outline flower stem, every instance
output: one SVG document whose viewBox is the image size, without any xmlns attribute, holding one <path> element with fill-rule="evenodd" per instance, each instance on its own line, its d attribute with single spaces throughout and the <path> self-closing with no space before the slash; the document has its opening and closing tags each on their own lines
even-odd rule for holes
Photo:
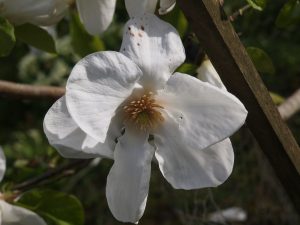
<svg viewBox="0 0 300 225">
<path fill-rule="evenodd" d="M 229 17 L 230 21 L 232 21 L 232 22 L 236 20 L 239 16 L 241 16 L 247 11 L 252 8 L 248 3 L 247 5 L 246 5 L 242 7 L 236 11 L 230 16 Z"/>
</svg>

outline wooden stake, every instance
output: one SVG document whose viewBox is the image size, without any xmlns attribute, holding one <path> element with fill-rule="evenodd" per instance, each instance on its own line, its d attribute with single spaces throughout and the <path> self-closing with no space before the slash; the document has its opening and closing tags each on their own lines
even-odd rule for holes
<svg viewBox="0 0 300 225">
<path fill-rule="evenodd" d="M 251 131 L 269 160 L 274 170 L 298 211 L 300 213 L 300 150 L 293 136 L 283 120 L 281 118 L 276 108 L 271 99 L 267 90 L 239 38 L 225 14 L 219 1 L 217 0 L 178 0 L 177 2 L 183 11 L 197 37 L 203 46 L 216 69 L 229 91 L 238 97 L 244 104 L 249 112 L 247 120 L 247 125 Z"/>
</svg>

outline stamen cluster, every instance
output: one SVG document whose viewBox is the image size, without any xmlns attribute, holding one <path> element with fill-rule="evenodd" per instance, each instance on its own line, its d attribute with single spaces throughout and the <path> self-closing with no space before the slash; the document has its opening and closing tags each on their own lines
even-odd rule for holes
<svg viewBox="0 0 300 225">
<path fill-rule="evenodd" d="M 155 100 L 152 92 L 147 92 L 149 93 L 145 94 L 138 100 L 131 101 L 129 104 L 123 107 L 125 114 L 125 119 L 133 124 L 139 129 L 145 131 L 152 129 L 156 127 L 162 122 L 164 121 L 164 119 L 161 112 L 157 110 L 160 108 L 163 109 L 162 105 L 157 104 Z"/>
</svg>

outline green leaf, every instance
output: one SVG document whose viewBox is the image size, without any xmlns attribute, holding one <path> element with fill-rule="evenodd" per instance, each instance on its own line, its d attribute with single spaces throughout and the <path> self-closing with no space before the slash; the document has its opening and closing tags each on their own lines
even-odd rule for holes
<svg viewBox="0 0 300 225">
<path fill-rule="evenodd" d="M 56 53 L 55 43 L 51 35 L 45 30 L 39 27 L 32 24 L 27 23 L 22 25 L 15 27 L 15 32 L 16 38 L 26 43 L 27 44 L 44 51 L 51 53 Z"/>
<path fill-rule="evenodd" d="M 185 63 L 181 65 L 176 71 L 177 72 L 183 73 L 191 75 L 194 75 L 195 74 L 198 67 L 199 66 L 197 66 L 193 64 L 187 63 Z"/>
<path fill-rule="evenodd" d="M 267 1 L 268 0 L 247 0 L 247 1 L 251 7 L 257 10 L 261 11 L 266 7 Z"/>
<path fill-rule="evenodd" d="M 290 1 L 286 2 L 280 11 L 278 16 L 276 20 L 276 26 L 280 28 L 284 28 L 285 27 L 300 22 L 300 1 L 298 0 L 288 0 Z"/>
<path fill-rule="evenodd" d="M 177 30 L 181 37 L 184 37 L 188 28 L 188 23 L 184 15 L 177 5 L 171 12 L 163 16 L 162 15 L 163 20 L 164 20 L 172 24 Z"/>
<path fill-rule="evenodd" d="M 4 18 L 0 17 L 0 57 L 6 56 L 9 55 L 15 44 L 15 42 L 14 27 Z"/>
<path fill-rule="evenodd" d="M 282 104 L 285 100 L 284 97 L 283 97 L 278 94 L 273 92 L 269 92 L 272 99 L 275 104 L 278 105 Z"/>
<path fill-rule="evenodd" d="M 271 59 L 268 54 L 261 49 L 254 47 L 247 47 L 247 51 L 253 62 L 259 72 L 268 74 L 273 75 L 275 72 L 275 68 Z"/>
<path fill-rule="evenodd" d="M 27 192 L 21 196 L 21 197 L 16 204 L 34 211 L 43 217 L 48 224 L 49 225 L 84 225 L 84 215 L 83 208 L 79 200 L 74 196 L 59 192 L 48 190 L 36 190 L 34 191 Z"/>
<path fill-rule="evenodd" d="M 103 42 L 99 37 L 97 37 L 89 35 L 80 21 L 79 16 L 75 12 L 71 12 L 70 30 L 71 38 L 71 44 L 75 52 L 82 57 L 83 57 L 94 52 L 106 50 Z"/>
</svg>

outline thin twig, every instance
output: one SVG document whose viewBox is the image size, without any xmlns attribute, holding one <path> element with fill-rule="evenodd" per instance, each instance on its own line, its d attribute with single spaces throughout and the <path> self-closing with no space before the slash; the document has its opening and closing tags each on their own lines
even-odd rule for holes
<svg viewBox="0 0 300 225">
<path fill-rule="evenodd" d="M 24 99 L 33 100 L 47 99 L 48 100 L 55 100 L 59 98 L 65 93 L 65 89 L 60 87 L 42 86 L 28 85 L 24 84 L 20 84 L 12 82 L 4 81 L 0 81 L 0 96 L 12 98 Z"/>
<path fill-rule="evenodd" d="M 287 120 L 297 113 L 300 109 L 300 89 L 298 89 L 295 93 L 283 102 L 278 108 L 279 111 L 281 115 L 284 120 Z"/>
<path fill-rule="evenodd" d="M 5 81 L 0 81 L 0 96 L 3 96 L 13 98 L 34 100 L 47 99 L 51 100 L 55 100 L 61 97 L 65 93 L 65 89 L 61 87 L 43 86 L 28 85 L 11 82 Z M 299 89 L 283 103 L 278 107 L 279 112 L 284 120 L 288 120 L 290 118 L 300 110 L 300 89 Z"/>
<path fill-rule="evenodd" d="M 252 8 L 248 3 L 247 5 L 243 6 L 243 7 L 236 11 L 230 16 L 229 15 L 229 20 L 231 21 L 235 21 L 238 17 L 243 15 L 246 11 Z"/>
<path fill-rule="evenodd" d="M 86 167 L 87 164 L 91 162 L 91 160 L 85 160 L 79 159 L 81 160 L 73 160 L 67 164 L 60 166 L 41 175 L 33 178 L 21 183 L 14 186 L 12 190 L 19 191 L 25 191 L 37 186 L 41 184 L 50 179 L 52 179 L 58 177 L 65 177 L 67 173 L 69 175 L 74 173 L 70 173 L 71 170 L 79 170 Z"/>
</svg>

